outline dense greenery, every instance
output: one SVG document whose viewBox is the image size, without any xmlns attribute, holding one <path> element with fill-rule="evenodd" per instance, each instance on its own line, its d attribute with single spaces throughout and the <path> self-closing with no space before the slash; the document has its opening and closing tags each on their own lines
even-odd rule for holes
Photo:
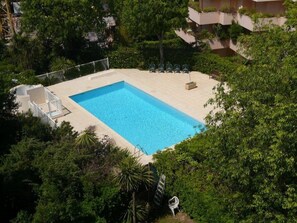
<svg viewBox="0 0 297 223">
<path fill-rule="evenodd" d="M 185 0 L 150 0 L 143 2 L 135 0 L 127 0 L 122 3 L 122 8 L 120 16 L 122 24 L 125 26 L 130 35 L 136 40 L 142 39 L 147 36 L 155 36 L 159 39 L 159 44 L 160 62 L 164 63 L 163 41 L 166 32 L 182 27 L 186 23 L 184 18 L 188 17 L 187 16 L 188 10 L 187 6 L 189 1 Z"/>
<path fill-rule="evenodd" d="M 100 32 L 104 26 L 104 23 L 102 19 L 103 14 L 101 8 L 102 8 L 101 1 L 83 1 L 79 0 L 67 1 L 57 1 L 45 0 L 39 1 L 31 0 L 27 0 L 22 3 L 22 9 L 23 13 L 22 18 L 22 30 L 28 33 L 35 32 L 36 36 L 43 41 L 44 44 L 52 49 L 54 53 L 59 55 L 63 54 L 68 58 L 73 58 L 84 46 L 84 36 L 86 33 L 91 31 Z"/>
<path fill-rule="evenodd" d="M 234 73 L 238 68 L 242 67 L 245 60 L 243 59 L 236 59 L 232 60 L 229 58 L 224 58 L 212 53 L 202 52 L 198 52 L 189 47 L 185 47 L 175 48 L 170 46 L 166 48 L 165 55 L 170 55 L 170 60 L 165 60 L 173 64 L 188 64 L 191 70 L 199 71 L 207 74 L 211 74 L 215 71 L 220 73 L 226 76 L 230 73 Z M 148 69 L 150 63 L 158 64 L 158 58 L 155 56 L 158 50 L 154 47 L 148 47 L 145 43 L 139 47 L 125 47 L 119 48 L 115 51 L 111 51 L 108 55 L 110 62 L 110 66 L 113 68 L 131 68 Z"/>
<path fill-rule="evenodd" d="M 79 136 L 68 123 L 64 123 L 58 128 L 54 130 L 46 125 L 41 124 L 39 119 L 30 116 L 23 119 L 31 126 L 22 129 L 23 137 L 15 144 L 11 146 L 10 151 L 1 157 L 0 169 L 1 195 L 1 218 L 4 223 L 13 218 L 17 222 L 121 222 L 126 218 L 128 223 L 131 216 L 130 201 L 127 191 L 133 191 L 133 205 L 137 204 L 137 219 L 140 219 L 140 213 L 145 217 L 147 212 L 141 205 L 142 198 L 135 199 L 135 192 L 145 190 L 139 187 L 144 182 L 149 182 L 149 186 L 153 181 L 152 175 L 147 167 L 143 167 L 135 158 L 129 157 L 128 153 L 115 147 L 105 146 L 98 141 L 92 129 L 88 129 Z M 119 175 L 114 173 L 119 171 L 128 179 L 132 179 L 136 169 L 141 170 L 129 188 L 125 189 L 125 180 L 117 181 Z M 134 170 L 130 165 L 126 166 L 127 160 L 133 160 Z"/>
<path fill-rule="evenodd" d="M 254 34 L 242 40 L 247 47 L 247 53 L 255 60 L 249 65 L 228 74 L 228 83 L 221 83 L 217 88 L 216 97 L 208 103 L 215 105 L 218 109 L 207 118 L 207 131 L 196 137 L 177 146 L 174 151 L 166 151 L 155 156 L 159 171 L 166 173 L 170 181 L 168 188 L 170 194 L 178 194 L 182 198 L 181 205 L 193 217 L 199 221 L 206 222 L 225 222 L 233 219 L 237 222 L 296 222 L 297 210 L 296 200 L 297 192 L 296 140 L 297 134 L 296 111 L 297 49 L 297 32 L 287 32 L 279 28 L 275 28 L 263 33 Z M 192 200 L 193 196 L 200 200 L 199 204 Z M 224 219 L 214 219 L 208 218 L 218 216 Z M 222 208 L 219 204 L 223 204 L 227 211 Z M 209 217 L 207 213 L 213 213 Z"/>
<path fill-rule="evenodd" d="M 48 124 L 43 124 L 39 118 L 34 117 L 30 114 L 15 114 L 16 107 L 13 95 L 8 91 L 11 86 L 10 79 L 5 79 L 6 75 L 1 74 L 0 82 L 1 86 L 0 99 L 1 110 L 0 119 L 1 131 L 0 170 L 0 194 L 1 198 L 0 213 L 2 222 L 76 222 L 119 222 L 132 220 L 131 213 L 136 213 L 135 220 L 147 216 L 148 210 L 144 209 L 143 202 L 148 200 L 135 196 L 136 193 L 144 193 L 153 183 L 152 173 L 148 168 L 141 165 L 136 158 L 132 158 L 127 151 L 105 144 L 98 140 L 93 128 L 89 128 L 78 134 L 69 123 L 63 122 L 58 128 L 52 129 Z M 132 183 L 132 187 L 127 191 L 123 180 L 118 181 L 119 173 L 124 173 L 125 179 L 131 179 L 136 174 L 136 178 Z M 134 162 L 132 166 L 126 165 L 128 159 Z M 133 195 L 132 207 L 130 200 L 130 191 Z M 138 175 L 134 171 L 139 169 Z M 142 186 L 147 184 L 147 188 Z"/>
</svg>

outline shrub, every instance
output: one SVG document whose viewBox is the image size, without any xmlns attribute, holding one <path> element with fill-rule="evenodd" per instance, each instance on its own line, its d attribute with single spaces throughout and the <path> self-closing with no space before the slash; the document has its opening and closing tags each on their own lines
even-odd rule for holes
<svg viewBox="0 0 297 223">
<path fill-rule="evenodd" d="M 65 70 L 65 69 L 75 66 L 75 62 L 64 57 L 59 57 L 55 58 L 51 61 L 50 68 L 51 71 Z"/>
<path fill-rule="evenodd" d="M 136 68 L 140 66 L 141 62 L 143 59 L 141 53 L 135 48 L 130 48 L 124 47 L 126 48 L 119 48 L 115 51 L 112 51 L 108 53 L 109 60 L 110 62 L 110 66 L 113 68 Z"/>
<path fill-rule="evenodd" d="M 203 10 L 203 12 L 215 12 L 218 10 L 214 7 L 205 7 Z"/>
<path fill-rule="evenodd" d="M 222 74 L 224 74 L 224 76 L 228 76 L 228 74 L 236 72 L 237 68 L 241 64 L 236 64 L 223 57 L 221 57 L 215 54 L 211 53 L 201 53 L 194 57 L 195 61 L 195 63 L 193 67 L 193 70 L 195 70 L 199 71 L 203 73 L 210 74 L 216 71 Z"/>
<path fill-rule="evenodd" d="M 188 4 L 188 6 L 199 12 L 201 12 L 201 9 L 199 5 L 199 1 L 194 1 L 190 0 Z"/>
<path fill-rule="evenodd" d="M 221 8 L 220 9 L 221 12 L 227 13 L 231 13 L 235 11 L 235 9 L 229 6 L 226 5 Z"/>
<path fill-rule="evenodd" d="M 232 41 L 237 41 L 237 38 L 243 33 L 243 29 L 238 23 L 232 22 L 231 26 L 230 26 L 228 31 L 229 33 L 229 35 Z"/>
</svg>

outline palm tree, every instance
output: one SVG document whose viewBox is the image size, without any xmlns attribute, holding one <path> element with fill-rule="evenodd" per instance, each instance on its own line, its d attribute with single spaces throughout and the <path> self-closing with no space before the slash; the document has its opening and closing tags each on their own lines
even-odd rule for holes
<svg viewBox="0 0 297 223">
<path fill-rule="evenodd" d="M 82 149 L 83 148 L 91 148 L 98 144 L 98 141 L 97 136 L 96 136 L 94 127 L 90 126 L 85 130 L 76 138 L 75 143 L 76 146 L 78 150 Z"/>
<path fill-rule="evenodd" d="M 143 219 L 140 219 L 142 215 L 139 212 L 137 216 L 136 209 L 136 197 L 135 199 L 136 193 L 141 185 L 143 185 L 147 188 L 153 184 L 153 178 L 152 171 L 147 167 L 142 165 L 138 162 L 137 158 L 130 156 L 129 156 L 123 160 L 122 161 L 119 165 L 119 170 L 116 175 L 116 179 L 120 186 L 122 190 L 132 193 L 132 198 L 131 202 L 132 210 L 132 223 L 136 223 L 136 219 L 141 220 Z M 129 213 L 126 215 L 129 216 Z"/>
</svg>

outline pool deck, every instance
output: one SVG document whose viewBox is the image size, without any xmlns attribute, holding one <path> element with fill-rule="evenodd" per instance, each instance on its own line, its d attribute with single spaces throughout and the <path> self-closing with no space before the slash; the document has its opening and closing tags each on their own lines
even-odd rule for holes
<svg viewBox="0 0 297 223">
<path fill-rule="evenodd" d="M 110 136 L 113 140 L 115 144 L 123 148 L 127 148 L 132 153 L 139 157 L 140 161 L 145 164 L 152 161 L 152 155 L 146 155 L 141 152 L 126 140 L 94 116 L 81 107 L 69 98 L 69 96 L 121 81 L 125 81 L 168 104 L 202 122 L 205 123 L 205 116 L 213 109 L 210 106 L 204 107 L 205 103 L 215 95 L 213 89 L 218 83 L 218 82 L 199 72 L 190 72 L 191 80 L 197 82 L 197 88 L 190 90 L 185 90 L 185 83 L 189 81 L 189 74 L 179 73 L 180 74 L 170 73 L 151 73 L 147 71 L 142 71 L 135 69 L 117 69 L 113 70 L 109 70 L 93 74 L 47 87 L 47 88 L 60 98 L 64 107 L 68 109 L 69 113 L 64 116 L 57 118 L 58 123 L 65 121 L 69 121 L 76 131 L 81 132 L 91 125 L 96 126 L 96 133 L 100 139 L 104 134 Z"/>
</svg>

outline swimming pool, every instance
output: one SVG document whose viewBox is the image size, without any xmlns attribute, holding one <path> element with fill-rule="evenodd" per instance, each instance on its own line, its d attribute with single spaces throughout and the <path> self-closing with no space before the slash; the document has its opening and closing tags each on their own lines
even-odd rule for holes
<svg viewBox="0 0 297 223">
<path fill-rule="evenodd" d="M 70 98 L 111 128 L 136 147 L 142 147 L 147 154 L 153 154 L 158 150 L 174 145 L 195 134 L 200 132 L 200 127 L 205 127 L 202 123 L 161 101 L 131 85 L 123 81 L 71 96 Z"/>
</svg>

